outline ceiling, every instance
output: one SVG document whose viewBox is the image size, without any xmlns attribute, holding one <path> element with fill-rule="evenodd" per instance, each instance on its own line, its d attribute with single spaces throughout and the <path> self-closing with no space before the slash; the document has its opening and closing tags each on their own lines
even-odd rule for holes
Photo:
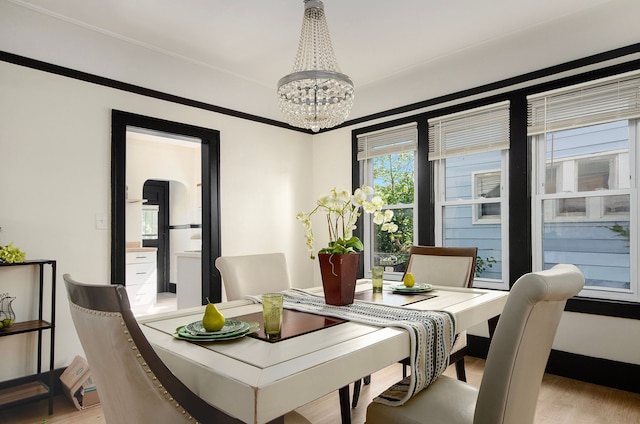
<svg viewBox="0 0 640 424">
<path fill-rule="evenodd" d="M 364 116 L 480 84 L 494 81 L 637 42 L 640 38 L 636 24 L 625 34 L 612 32 L 589 43 L 579 43 L 584 31 L 595 31 L 594 19 L 614 19 L 624 8 L 632 8 L 636 17 L 640 9 L 636 0 L 354 0 L 324 0 L 325 10 L 336 56 L 342 71 L 351 77 L 356 87 L 356 100 L 351 118 Z M 290 72 L 296 52 L 302 19 L 303 0 L 101 0 L 2 0 L 10 2 L 16 16 L 36 13 L 87 34 L 145 52 L 221 78 L 243 87 L 242 99 L 232 99 L 234 91 L 220 86 L 216 96 L 179 87 L 174 78 L 171 88 L 162 87 L 161 72 L 146 79 L 132 76 L 129 82 L 272 119 L 281 120 L 274 91 L 278 79 Z M 123 68 L 115 69 L 114 64 L 74 63 L 59 50 L 54 54 L 21 41 L 7 42 L 3 49 L 56 62 L 118 79 L 126 79 Z M 43 39 L 59 37 L 62 32 L 38 28 Z M 499 67 L 486 64 L 499 54 L 510 54 L 507 66 L 503 55 Z M 246 94 L 256 92 L 255 102 L 248 101 Z M 135 65 L 136 55 L 129 54 L 128 59 Z"/>
</svg>

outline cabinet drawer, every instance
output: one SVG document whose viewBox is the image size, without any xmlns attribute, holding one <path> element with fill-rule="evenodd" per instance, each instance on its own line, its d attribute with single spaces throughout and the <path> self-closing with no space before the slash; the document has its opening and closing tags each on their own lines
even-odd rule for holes
<svg viewBox="0 0 640 424">
<path fill-rule="evenodd" d="M 154 278 L 156 275 L 156 266 L 155 261 L 148 263 L 142 263 L 126 264 L 126 271 L 125 280 L 127 286 L 131 285 L 142 284 L 146 282 L 151 278 Z"/>
<path fill-rule="evenodd" d="M 156 301 L 157 288 L 155 283 L 150 282 L 145 284 L 127 285 L 126 289 L 129 300 L 132 306 L 147 305 L 153 305 Z"/>
<path fill-rule="evenodd" d="M 156 259 L 156 252 L 126 252 L 126 264 L 146 263 L 151 262 L 155 263 Z"/>
</svg>

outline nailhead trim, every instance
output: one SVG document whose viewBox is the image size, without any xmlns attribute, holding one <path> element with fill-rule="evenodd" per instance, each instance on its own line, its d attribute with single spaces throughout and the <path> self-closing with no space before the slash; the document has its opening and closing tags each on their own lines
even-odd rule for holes
<svg viewBox="0 0 640 424">
<path fill-rule="evenodd" d="M 121 327 L 124 327 L 123 333 L 125 336 L 127 342 L 130 346 L 131 351 L 137 352 L 135 356 L 139 364 L 152 381 L 156 382 L 157 378 L 144 359 L 138 351 L 138 349 L 133 340 L 129 335 L 129 332 L 124 321 L 120 322 Z M 98 316 L 113 317 L 123 318 L 120 312 L 111 312 L 97 311 L 81 307 L 78 305 L 71 303 L 71 306 L 85 313 Z M 174 398 L 164 388 L 162 384 L 154 384 L 162 396 L 169 402 L 174 403 Z M 186 416 L 187 414 L 186 410 L 182 409 L 181 413 Z M 189 421 L 193 421 L 193 417 L 189 415 L 187 418 Z M 180 408 L 179 403 L 175 403 L 175 408 Z M 195 424 L 199 424 L 197 420 Z"/>
</svg>

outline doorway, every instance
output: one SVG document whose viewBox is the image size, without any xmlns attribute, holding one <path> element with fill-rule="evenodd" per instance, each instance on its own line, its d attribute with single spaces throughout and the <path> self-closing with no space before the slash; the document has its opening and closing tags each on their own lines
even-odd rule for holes
<svg viewBox="0 0 640 424">
<path fill-rule="evenodd" d="M 169 254 L 170 250 L 169 227 L 169 181 L 147 180 L 143 186 L 143 198 L 147 200 L 142 206 L 142 247 L 152 247 L 157 249 L 157 293 L 169 292 Z"/>
<path fill-rule="evenodd" d="M 201 226 L 202 230 L 201 241 L 202 256 L 201 267 L 202 274 L 200 303 L 205 305 L 207 297 L 213 302 L 220 302 L 222 297 L 221 278 L 214 266 L 215 259 L 220 256 L 219 179 L 219 160 L 220 142 L 219 131 L 113 110 L 112 115 L 112 207 L 111 222 L 112 226 L 111 255 L 111 282 L 116 285 L 125 283 L 126 210 L 127 196 L 126 170 L 127 156 L 127 129 L 136 128 L 197 139 L 201 148 Z"/>
</svg>

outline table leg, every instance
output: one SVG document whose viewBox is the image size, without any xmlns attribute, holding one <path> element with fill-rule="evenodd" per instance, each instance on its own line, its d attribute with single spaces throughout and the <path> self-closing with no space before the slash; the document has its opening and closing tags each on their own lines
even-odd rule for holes
<svg viewBox="0 0 640 424">
<path fill-rule="evenodd" d="M 353 395 L 353 399 L 351 405 L 352 408 L 356 408 L 359 398 L 362 381 L 363 380 L 359 379 L 358 380 L 354 382 Z"/>
<path fill-rule="evenodd" d="M 492 340 L 495 330 L 497 326 L 500 315 L 498 315 L 488 320 L 488 326 L 490 342 Z"/>
<path fill-rule="evenodd" d="M 341 420 L 342 424 L 351 424 L 351 412 L 349 394 L 349 387 L 348 385 L 339 389 L 339 396 L 341 415 Z"/>
</svg>

